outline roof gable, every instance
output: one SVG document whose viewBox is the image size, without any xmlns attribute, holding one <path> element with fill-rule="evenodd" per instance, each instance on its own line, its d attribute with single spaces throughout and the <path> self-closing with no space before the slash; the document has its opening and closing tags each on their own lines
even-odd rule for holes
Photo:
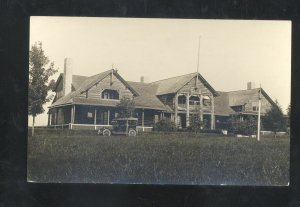
<svg viewBox="0 0 300 207">
<path fill-rule="evenodd" d="M 230 106 L 234 106 L 243 105 L 247 103 L 249 99 L 249 97 L 253 97 L 257 96 L 257 100 L 258 99 L 259 93 L 260 88 L 256 88 L 248 90 L 244 90 L 232 91 L 228 92 L 229 98 L 230 99 L 229 104 Z M 261 94 L 269 101 L 271 105 L 276 106 L 278 106 L 277 105 L 261 87 Z"/>
<path fill-rule="evenodd" d="M 81 76 L 73 77 L 73 86 L 76 90 L 60 98 L 51 105 L 52 108 L 54 106 L 68 104 L 73 102 L 73 98 L 86 91 L 105 78 L 112 73 L 113 74 L 130 90 L 132 91 L 135 96 L 136 96 L 140 95 L 135 91 L 135 89 L 130 86 L 114 69 L 112 69 L 89 77 Z"/>
<path fill-rule="evenodd" d="M 160 95 L 174 93 L 178 92 L 182 87 L 189 82 L 194 78 L 197 76 L 197 73 L 192 73 L 184 75 L 183 75 L 170 78 L 157 81 L 151 83 L 152 85 L 156 85 L 157 87 L 157 94 L 155 95 Z M 216 96 L 218 95 L 217 91 L 215 91 L 205 79 L 198 73 L 198 78 L 199 78 L 202 83 Z"/>
</svg>

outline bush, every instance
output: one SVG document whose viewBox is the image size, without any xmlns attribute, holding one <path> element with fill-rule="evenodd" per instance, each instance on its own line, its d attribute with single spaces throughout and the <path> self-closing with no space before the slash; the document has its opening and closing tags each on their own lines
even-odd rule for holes
<svg viewBox="0 0 300 207">
<path fill-rule="evenodd" d="M 172 121 L 169 119 L 165 118 L 163 119 L 162 119 L 155 124 L 153 129 L 154 131 L 158 131 L 171 132 L 176 131 L 177 127 L 176 129 L 176 124 Z"/>
<path fill-rule="evenodd" d="M 229 132 L 236 134 L 251 135 L 256 134 L 257 130 L 257 120 L 253 117 L 248 117 L 248 118 L 242 121 L 238 120 L 239 119 L 234 118 L 230 121 Z M 261 127 L 262 129 L 262 126 Z"/>
<path fill-rule="evenodd" d="M 222 130 L 220 129 L 203 129 L 199 131 L 201 132 L 200 133 L 215 134 L 222 134 Z"/>
<path fill-rule="evenodd" d="M 190 127 L 189 125 L 188 130 L 195 132 L 200 132 L 206 124 L 205 121 L 201 121 L 200 115 L 198 114 L 193 114 L 190 118 Z"/>
</svg>

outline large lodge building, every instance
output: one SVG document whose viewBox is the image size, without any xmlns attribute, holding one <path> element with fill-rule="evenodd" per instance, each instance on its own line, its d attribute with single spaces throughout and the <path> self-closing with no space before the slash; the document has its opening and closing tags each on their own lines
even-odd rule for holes
<svg viewBox="0 0 300 207">
<path fill-rule="evenodd" d="M 105 125 L 110 125 L 112 120 L 118 116 L 116 106 L 122 97 L 133 98 L 135 105 L 135 115 L 139 121 L 139 126 L 143 131 L 151 129 L 155 123 L 164 118 L 169 118 L 175 122 L 179 128 L 185 128 L 189 126 L 189 120 L 191 115 L 195 113 L 200 114 L 201 119 L 205 120 L 206 127 L 211 129 L 222 128 L 223 124 L 232 116 L 237 116 L 242 120 L 249 116 L 257 116 L 258 110 L 259 88 L 253 88 L 253 83 L 247 83 L 247 90 L 242 90 L 227 92 L 216 91 L 199 73 L 193 73 L 166 79 L 149 83 L 145 83 L 143 78 L 138 82 L 127 81 L 122 78 L 118 71 L 113 69 L 88 77 L 84 76 L 72 75 L 72 59 L 66 58 L 64 64 L 64 72 L 58 77 L 54 91 L 56 94 L 52 104 L 49 108 L 48 115 L 48 127 L 62 127 L 72 129 L 97 129 Z M 277 106 L 262 88 L 261 91 L 261 111 L 262 117 L 272 105 Z"/>
</svg>

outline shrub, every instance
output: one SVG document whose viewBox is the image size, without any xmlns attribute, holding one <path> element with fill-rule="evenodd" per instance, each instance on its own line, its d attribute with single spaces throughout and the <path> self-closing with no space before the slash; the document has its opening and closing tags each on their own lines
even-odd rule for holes
<svg viewBox="0 0 300 207">
<path fill-rule="evenodd" d="M 222 134 L 222 130 L 220 129 L 203 129 L 199 131 L 201 132 L 200 133 L 215 134 Z"/>
<path fill-rule="evenodd" d="M 229 132 L 237 134 L 251 135 L 256 133 L 257 129 L 257 119 L 251 116 L 246 119 L 242 121 L 238 120 L 237 118 L 233 118 L 230 122 L 229 127 Z"/>
<path fill-rule="evenodd" d="M 192 116 L 191 114 L 190 121 L 190 126 L 187 128 L 191 131 L 196 132 L 200 132 L 206 124 L 204 119 L 204 121 L 201 121 L 200 115 L 198 114 L 193 114 Z"/>
<path fill-rule="evenodd" d="M 165 118 L 163 119 L 162 119 L 155 124 L 153 129 L 156 131 L 160 131 L 169 132 L 176 131 L 176 126 L 174 122 L 169 119 Z"/>
</svg>

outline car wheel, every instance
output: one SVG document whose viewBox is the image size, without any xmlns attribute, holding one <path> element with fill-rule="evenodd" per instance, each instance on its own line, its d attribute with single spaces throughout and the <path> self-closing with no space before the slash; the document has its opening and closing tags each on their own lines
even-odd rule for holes
<svg viewBox="0 0 300 207">
<path fill-rule="evenodd" d="M 102 133 L 103 136 L 111 136 L 111 131 L 108 129 L 104 129 Z"/>
<path fill-rule="evenodd" d="M 128 131 L 128 136 L 136 136 L 137 134 L 137 132 L 135 130 L 131 129 Z"/>
</svg>

